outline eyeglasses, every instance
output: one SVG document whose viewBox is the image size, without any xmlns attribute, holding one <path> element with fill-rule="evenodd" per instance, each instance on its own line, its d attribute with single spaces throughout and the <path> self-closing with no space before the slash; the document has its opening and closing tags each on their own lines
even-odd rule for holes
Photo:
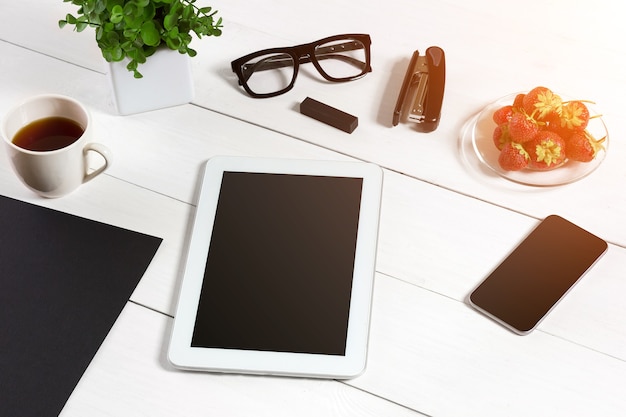
<svg viewBox="0 0 626 417">
<path fill-rule="evenodd" d="M 290 90 L 293 86 L 298 73 L 299 65 L 311 62 L 322 76 L 327 80 L 333 82 L 343 82 L 357 79 L 372 71 L 370 64 L 370 50 L 371 40 L 369 35 L 363 34 L 344 34 L 325 38 L 311 43 L 290 47 L 266 49 L 249 54 L 231 62 L 232 71 L 239 77 L 239 83 L 249 95 L 255 98 L 265 98 L 280 95 Z"/>
</svg>

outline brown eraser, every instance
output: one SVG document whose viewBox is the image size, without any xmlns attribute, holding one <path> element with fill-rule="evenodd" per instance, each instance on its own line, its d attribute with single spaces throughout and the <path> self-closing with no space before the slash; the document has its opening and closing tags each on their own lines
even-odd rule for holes
<svg viewBox="0 0 626 417">
<path fill-rule="evenodd" d="M 315 100 L 308 97 L 300 104 L 300 112 L 303 114 L 334 127 L 351 134 L 355 130 L 358 125 L 358 118 L 354 116 L 337 109 Z"/>
</svg>

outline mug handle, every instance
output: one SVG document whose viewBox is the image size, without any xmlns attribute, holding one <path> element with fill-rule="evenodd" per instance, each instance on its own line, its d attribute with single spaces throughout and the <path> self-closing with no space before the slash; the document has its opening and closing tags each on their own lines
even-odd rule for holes
<svg viewBox="0 0 626 417">
<path fill-rule="evenodd" d="M 85 175 L 83 180 L 83 184 L 89 181 L 106 170 L 112 163 L 112 159 L 110 150 L 105 146 L 101 144 L 97 143 L 88 143 L 83 149 L 83 154 L 86 159 L 88 152 L 92 151 L 97 153 L 101 155 L 105 162 L 99 168 L 92 172 Z"/>
</svg>

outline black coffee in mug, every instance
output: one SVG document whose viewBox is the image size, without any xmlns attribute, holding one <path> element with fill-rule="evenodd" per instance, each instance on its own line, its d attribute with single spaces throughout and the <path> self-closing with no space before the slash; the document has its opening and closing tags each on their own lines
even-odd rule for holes
<svg viewBox="0 0 626 417">
<path fill-rule="evenodd" d="M 73 143 L 83 135 L 84 131 L 82 127 L 75 121 L 64 117 L 48 117 L 34 121 L 23 127 L 14 135 L 12 142 L 21 148 L 33 151 L 51 151 L 63 148 Z"/>
</svg>

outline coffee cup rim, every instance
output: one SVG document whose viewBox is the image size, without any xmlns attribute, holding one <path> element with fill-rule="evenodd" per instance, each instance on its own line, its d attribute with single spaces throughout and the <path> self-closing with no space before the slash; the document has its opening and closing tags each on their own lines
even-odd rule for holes
<svg viewBox="0 0 626 417">
<path fill-rule="evenodd" d="M 43 155 L 59 153 L 75 146 L 79 146 L 84 141 L 85 133 L 91 123 L 91 116 L 88 108 L 75 98 L 63 94 L 45 93 L 28 97 L 10 107 L 5 113 L 0 125 L 2 138 L 11 148 L 24 153 L 34 155 Z M 43 99 L 58 99 L 70 102 L 79 108 L 84 112 L 86 120 L 86 126 L 81 126 L 84 132 L 77 140 L 70 144 L 61 148 L 47 151 L 35 151 L 24 148 L 17 145 L 13 142 L 12 138 L 9 138 L 6 131 L 7 116 L 11 116 L 14 112 L 18 111 L 19 108 L 28 104 Z M 30 123 L 38 119 L 27 122 Z M 24 125 L 19 128 L 26 126 Z"/>
</svg>

